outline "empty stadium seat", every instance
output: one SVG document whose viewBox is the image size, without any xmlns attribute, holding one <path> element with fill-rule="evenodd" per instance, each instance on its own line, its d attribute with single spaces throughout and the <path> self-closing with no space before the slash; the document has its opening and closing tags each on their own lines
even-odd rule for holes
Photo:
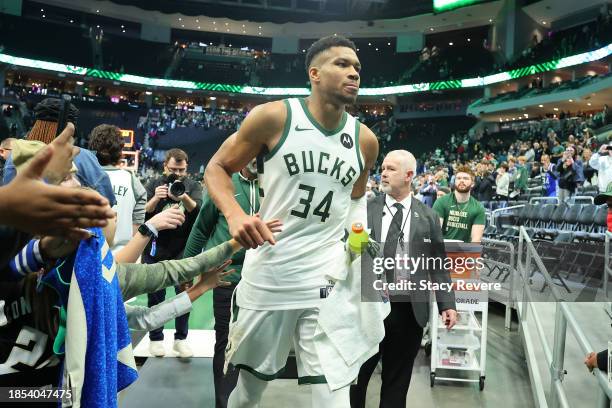
<svg viewBox="0 0 612 408">
<path fill-rule="evenodd" d="M 538 204 L 532 204 L 529 211 L 527 213 L 525 223 L 525 227 L 526 231 L 530 237 L 533 237 L 539 224 L 540 217 L 540 213 L 545 206 Z"/>
<path fill-rule="evenodd" d="M 550 225 L 552 217 L 557 207 L 555 204 L 543 204 L 537 214 L 537 220 L 533 230 L 534 236 L 538 237 L 545 236 L 546 228 Z"/>
<path fill-rule="evenodd" d="M 541 232 L 541 236 L 550 237 L 552 240 L 558 234 L 562 226 L 563 226 L 565 213 L 568 208 L 568 204 L 562 203 L 556 206 L 554 210 L 549 223 Z"/>
<path fill-rule="evenodd" d="M 593 227 L 591 231 L 586 235 L 589 240 L 601 242 L 605 241 L 605 233 L 607 229 L 607 219 L 608 209 L 607 205 L 601 205 L 603 206 L 598 206 L 593 217 Z"/>
<path fill-rule="evenodd" d="M 594 215 L 597 209 L 597 205 L 591 204 L 583 207 L 577 219 L 577 229 L 574 233 L 575 239 L 583 240 L 588 238 L 588 234 L 591 229 L 593 223 Z"/>
<path fill-rule="evenodd" d="M 500 236 L 501 239 L 506 240 L 513 240 L 519 237 L 519 227 L 526 224 L 530 217 L 533 212 L 538 210 L 538 206 L 533 204 L 527 204 L 521 208 L 512 226 L 505 228 Z"/>
<path fill-rule="evenodd" d="M 588 185 L 590 186 L 585 186 L 577 188 L 576 194 L 580 196 L 588 196 L 593 197 L 597 195 L 599 191 L 598 186 L 592 185 Z"/>
<path fill-rule="evenodd" d="M 569 208 L 567 210 L 564 215 L 564 221 L 563 219 L 562 229 L 566 231 L 576 231 L 578 224 L 578 218 L 582 209 L 584 205 L 582 204 L 569 204 Z"/>
</svg>

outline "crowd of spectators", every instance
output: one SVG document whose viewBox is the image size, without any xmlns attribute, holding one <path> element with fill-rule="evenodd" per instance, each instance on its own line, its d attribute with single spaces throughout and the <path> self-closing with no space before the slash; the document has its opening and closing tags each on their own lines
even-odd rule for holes
<svg viewBox="0 0 612 408">
<path fill-rule="evenodd" d="M 503 71 L 522 66 L 526 66 L 545 61 L 558 59 L 591 50 L 597 49 L 606 45 L 612 41 L 612 10 L 604 5 L 601 10 L 595 21 L 590 22 L 565 30 L 557 32 L 550 30 L 541 38 L 535 34 L 526 48 L 515 57 L 515 59 L 502 66 L 497 67 L 499 71 Z"/>
<path fill-rule="evenodd" d="M 142 211 L 132 174 L 121 169 L 120 159 L 124 140 L 118 127 L 104 124 L 96 127 L 92 133 L 91 146 L 96 152 L 72 145 L 80 111 L 71 103 L 66 111 L 67 126 L 62 130 L 59 125 L 62 100 L 48 98 L 34 108 L 36 121 L 24 139 L 3 140 L 1 146 L 4 173 L 0 188 L 0 312 L 3 319 L 0 329 L 0 359 L 14 368 L 0 373 L 0 379 L 4 385 L 72 390 L 67 398 L 82 407 L 116 407 L 118 392 L 137 380 L 138 375 L 132 351 L 130 329 L 150 331 L 191 310 L 192 304 L 204 293 L 220 285 L 230 258 L 240 247 L 235 241 L 226 241 L 193 257 L 143 264 L 136 262 L 141 255 L 161 252 L 160 239 L 178 229 L 190 229 L 183 211 L 197 213 L 199 204 L 187 196 L 190 190 L 171 190 L 166 178 L 180 179 L 186 167 L 187 155 L 165 162 L 163 185 L 146 195 L 151 197 Z M 167 300 L 163 308 L 136 306 L 122 303 L 141 294 L 150 294 L 174 285 L 187 288 L 183 294 Z M 11 359 L 21 350 L 24 333 L 28 333 L 30 343 L 37 345 L 36 364 L 12 364 Z M 192 352 L 177 340 L 173 349 L 182 357 L 189 357 Z M 128 242 L 121 248 L 113 247 L 114 240 L 125 232 Z M 5 319 L 11 305 L 24 305 L 20 313 L 10 314 L 10 320 Z M 201 189 L 191 194 L 197 197 L 202 195 L 200 182 L 192 182 Z M 149 210 L 147 204 L 157 203 L 160 209 Z M 40 406 L 58 406 L 58 401 L 49 402 Z M 79 384 L 65 380 L 80 377 Z M 200 276 L 199 282 L 192 284 L 193 278 Z"/>
<path fill-rule="evenodd" d="M 475 187 L 483 192 L 475 192 L 475 196 L 484 200 L 515 198 L 527 189 L 525 176 L 541 180 L 543 194 L 561 195 L 563 199 L 573 194 L 579 186 L 598 185 L 598 170 L 588 162 L 601 144 L 594 139 L 592 130 L 608 124 L 611 120 L 608 106 L 604 105 L 603 110 L 573 113 L 562 111 L 535 119 L 500 124 L 500 131 L 490 134 L 487 129 L 472 134 L 466 129 L 453 132 L 432 150 L 419 155 L 419 177 L 415 178 L 415 193 L 433 180 L 436 187 L 445 188 L 452 184 L 453 168 L 460 163 L 469 163 L 484 185 Z M 156 153 L 157 141 L 173 130 L 179 128 L 220 129 L 231 133 L 238 129 L 247 112 L 246 108 L 238 110 L 204 109 L 194 107 L 186 108 L 183 104 L 151 108 L 138 125 L 145 135 L 144 140 L 137 140 L 135 150 L 139 151 L 139 175 L 146 180 L 157 175 L 161 168 L 161 159 Z M 357 106 L 350 112 L 372 128 L 379 139 L 381 159 L 389 150 L 407 147 L 415 139 L 429 141 L 435 138 L 437 121 L 396 121 L 390 106 Z M 566 166 L 557 167 L 566 150 L 572 155 L 573 183 L 567 184 Z M 204 169 L 192 169 L 192 177 L 200 180 Z M 7 106 L 3 113 L 7 118 L 13 115 L 13 109 Z"/>
<path fill-rule="evenodd" d="M 549 30 L 541 37 L 535 34 L 527 46 L 512 59 L 502 62 L 494 60 L 493 55 L 497 50 L 492 49 L 490 42 L 485 38 L 483 42 L 477 44 L 473 41 L 469 46 L 460 47 L 451 44 L 447 47 L 439 47 L 435 45 L 422 48 L 418 60 L 399 77 L 399 84 L 450 80 L 454 80 L 468 77 L 483 76 L 544 62 L 558 59 L 603 47 L 612 41 L 612 10 L 604 5 L 601 10 L 596 20 L 560 31 Z"/>
<path fill-rule="evenodd" d="M 611 123 L 612 118 L 606 105 L 601 111 L 586 114 L 581 112 L 574 114 L 568 112 L 558 118 L 547 118 L 514 123 L 501 132 L 489 134 L 487 129 L 471 134 L 467 130 L 451 134 L 446 144 L 422 155 L 418 161 L 417 174 L 413 185 L 415 195 L 431 206 L 438 195 L 449 191 L 454 183 L 454 175 L 456 167 L 464 163 L 471 167 L 476 177 L 473 194 L 479 201 L 506 200 L 516 200 L 533 186 L 536 195 L 558 197 L 561 202 L 576 194 L 578 188 L 591 186 L 594 191 L 604 191 L 612 180 L 612 175 L 607 172 L 608 140 L 597 140 L 592 129 Z M 375 126 L 383 156 L 391 149 L 406 148 L 408 134 L 413 138 L 415 132 L 424 140 L 431 136 L 433 125 L 422 124 L 417 127 L 414 122 L 396 123 L 392 117 L 381 121 Z M 379 168 L 370 179 L 369 190 L 377 195 L 380 181 Z"/>
<path fill-rule="evenodd" d="M 213 109 L 209 110 L 199 109 L 186 109 L 179 106 L 167 106 L 150 109 L 146 117 L 141 118 L 137 127 L 144 135 L 142 142 L 137 142 L 136 150 L 140 150 L 140 174 L 144 176 L 152 171 L 159 171 L 161 167 L 161 160 L 155 153 L 160 139 L 178 128 L 201 128 L 202 130 L 217 129 L 224 131 L 230 134 L 237 130 L 247 113 L 246 110 L 232 111 Z"/>
<path fill-rule="evenodd" d="M 217 128 L 222 130 L 235 131 L 246 115 L 245 111 L 236 111 L 193 109 L 183 109 L 177 106 L 168 106 L 170 107 L 154 108 L 150 109 L 147 116 L 147 122 L 140 124 L 147 127 L 152 134 L 161 133 L 163 134 L 178 127 L 200 127 L 206 130 L 212 128 Z"/>
</svg>

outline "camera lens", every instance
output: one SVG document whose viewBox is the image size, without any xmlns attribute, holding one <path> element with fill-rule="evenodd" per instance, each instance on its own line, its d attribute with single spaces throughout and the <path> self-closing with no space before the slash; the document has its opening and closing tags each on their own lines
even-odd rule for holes
<svg viewBox="0 0 612 408">
<path fill-rule="evenodd" d="M 179 180 L 178 180 L 169 185 L 171 186 L 169 188 L 171 194 L 177 197 L 185 193 L 185 186 L 183 182 Z"/>
</svg>

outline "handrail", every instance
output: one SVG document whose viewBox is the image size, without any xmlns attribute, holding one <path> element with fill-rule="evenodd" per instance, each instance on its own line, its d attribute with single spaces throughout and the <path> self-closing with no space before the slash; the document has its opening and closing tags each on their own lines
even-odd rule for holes
<svg viewBox="0 0 612 408">
<path fill-rule="evenodd" d="M 531 197 L 529 201 L 529 204 L 534 204 L 539 201 L 554 201 L 555 204 L 559 204 L 559 200 L 558 197 L 552 197 L 543 196 L 539 197 Z"/>
<path fill-rule="evenodd" d="M 546 282 L 550 288 L 551 293 L 553 297 L 556 302 L 563 301 L 563 299 L 558 292 L 555 284 L 542 261 L 533 244 L 531 239 L 525 230 L 524 226 L 519 226 L 519 234 L 523 237 L 524 241 L 527 245 L 527 253 L 531 256 L 535 255 L 533 258 L 539 270 L 542 274 Z M 519 260 L 521 256 L 519 253 Z"/>
<path fill-rule="evenodd" d="M 591 204 L 594 204 L 594 197 L 590 196 L 570 196 L 572 197 L 568 198 L 568 201 L 573 201 L 574 204 L 576 199 L 584 200 L 586 200 L 590 201 Z"/>
<path fill-rule="evenodd" d="M 510 257 L 510 263 L 506 265 L 509 269 L 510 276 L 508 301 L 506 306 L 505 315 L 505 328 L 510 331 L 511 328 L 511 317 L 512 309 L 514 306 L 514 278 L 516 270 L 515 259 L 516 261 L 515 253 L 515 249 L 513 244 L 507 241 L 496 240 L 496 239 L 483 238 L 482 241 L 483 244 L 493 244 L 505 247 L 509 251 Z M 498 264 L 503 264 L 500 262 L 493 261 Z"/>
<path fill-rule="evenodd" d="M 563 382 L 566 373 L 564 369 L 565 349 L 568 327 L 578 343 L 582 353 L 587 354 L 594 350 L 590 343 L 582 331 L 568 304 L 562 301 L 551 278 L 524 227 L 520 226 L 519 231 L 519 243 L 516 263 L 523 295 L 523 300 L 517 303 L 517 311 L 519 315 L 519 322 L 527 356 L 527 360 L 533 388 L 534 399 L 539 407 L 566 408 L 569 404 Z M 527 275 L 530 271 L 532 260 L 544 277 L 556 302 L 555 317 L 554 342 L 552 351 L 548 344 L 549 336 L 546 336 L 534 304 Z M 549 393 L 549 401 L 546 401 L 544 387 L 539 374 L 538 361 L 535 355 L 534 340 L 527 320 L 532 320 L 537 332 L 551 379 Z M 595 375 L 599 389 L 598 400 L 598 407 L 608 407 L 612 398 L 612 388 L 608 382 L 607 376 L 595 368 Z M 609 246 L 612 233 L 606 232 L 606 262 L 604 288 L 607 289 L 607 275 L 611 272 L 608 266 Z"/>
<path fill-rule="evenodd" d="M 516 209 L 524 207 L 524 204 L 521 204 L 517 205 L 507 207 L 501 208 L 500 208 L 493 210 L 490 211 L 490 224 L 488 225 L 495 225 L 496 218 L 498 213 L 502 213 L 503 211 Z"/>
<path fill-rule="evenodd" d="M 569 309 L 569 305 L 561 302 L 559 305 L 567 321 L 567 324 L 573 332 L 577 342 L 585 355 L 595 350 L 581 330 L 577 321 Z M 606 393 L 607 397 L 612 399 L 612 388 L 609 383 L 606 375 L 598 369 L 594 370 L 598 382 L 603 391 Z"/>
</svg>

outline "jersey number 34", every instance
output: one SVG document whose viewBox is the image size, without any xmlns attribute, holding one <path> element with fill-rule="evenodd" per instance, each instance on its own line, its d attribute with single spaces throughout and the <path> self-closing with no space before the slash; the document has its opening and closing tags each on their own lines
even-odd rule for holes
<svg viewBox="0 0 612 408">
<path fill-rule="evenodd" d="M 298 189 L 305 191 L 307 194 L 307 198 L 301 198 L 299 202 L 303 207 L 301 211 L 292 210 L 290 214 L 297 217 L 307 219 L 311 206 L 315 191 L 315 187 L 303 184 L 299 184 Z M 312 213 L 313 215 L 321 217 L 321 222 L 325 222 L 330 216 L 329 212 L 333 196 L 333 191 L 329 191 L 318 205 L 314 209 Z"/>
</svg>

